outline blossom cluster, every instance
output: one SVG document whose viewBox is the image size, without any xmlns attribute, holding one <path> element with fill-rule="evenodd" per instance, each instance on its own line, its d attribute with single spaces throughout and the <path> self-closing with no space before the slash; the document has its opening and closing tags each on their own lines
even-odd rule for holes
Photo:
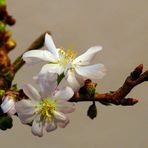
<svg viewBox="0 0 148 148">
<path fill-rule="evenodd" d="M 47 50 L 42 49 L 38 50 L 34 50 L 28 51 L 23 55 L 23 59 L 26 63 L 28 65 L 39 63 L 41 61 L 45 61 L 46 63 L 41 69 L 41 71 L 33 78 L 39 86 L 40 90 L 39 91 L 30 84 L 24 84 L 22 87 L 23 90 L 28 99 L 22 99 L 19 101 L 14 99 L 11 95 L 7 95 L 3 97 L 3 101 L 1 105 L 3 112 L 9 114 L 10 116 L 17 115 L 23 124 L 27 124 L 32 125 L 31 130 L 34 135 L 41 137 L 46 129 L 47 133 L 54 130 L 58 127 L 64 128 L 69 122 L 68 113 L 72 113 L 75 109 L 75 104 L 67 100 L 73 97 L 74 93 L 78 91 L 83 84 L 86 79 L 101 79 L 105 74 L 105 68 L 103 64 L 98 64 L 90 65 L 90 62 L 94 59 L 95 55 L 103 48 L 101 46 L 97 46 L 89 48 L 86 52 L 76 58 L 77 53 L 70 49 L 66 50 L 62 48 L 57 48 L 54 43 L 51 35 L 46 33 L 45 38 L 45 45 Z M 68 82 L 68 86 L 62 87 L 64 88 L 59 88 L 59 84 L 61 83 L 64 78 Z"/>
</svg>

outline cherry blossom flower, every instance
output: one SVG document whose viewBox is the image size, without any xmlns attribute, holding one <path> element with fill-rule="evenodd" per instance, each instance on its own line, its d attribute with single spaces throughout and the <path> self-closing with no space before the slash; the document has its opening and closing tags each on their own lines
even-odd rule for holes
<svg viewBox="0 0 148 148">
<path fill-rule="evenodd" d="M 69 99 L 73 96 L 74 92 L 73 91 L 70 87 L 66 87 L 62 89 L 58 90 L 56 84 L 56 78 L 57 74 L 47 73 L 45 74 L 41 74 L 39 75 L 37 80 L 40 88 L 40 92 L 37 91 L 33 86 L 29 84 L 24 84 L 23 89 L 24 93 L 30 98 L 28 99 L 24 99 L 15 103 L 17 104 L 15 105 L 18 116 L 23 124 L 28 124 L 32 123 L 32 127 L 31 129 L 33 134 L 42 138 L 44 130 L 48 132 L 55 130 L 58 127 L 64 128 L 69 122 L 69 119 L 66 114 L 69 113 L 73 112 L 75 110 L 75 106 L 74 103 L 68 102 L 68 98 Z"/>
<path fill-rule="evenodd" d="M 50 35 L 46 33 L 45 38 L 45 44 L 48 50 L 32 50 L 25 53 L 24 52 L 23 59 L 27 64 L 32 64 L 37 63 L 42 60 L 47 62 L 48 63 L 44 65 L 41 70 L 40 73 L 52 72 L 60 74 L 64 73 L 65 76 L 69 84 L 74 90 L 78 90 L 80 87 L 80 82 L 84 80 L 85 79 L 101 79 L 105 74 L 105 68 L 103 64 L 101 64 L 89 65 L 92 60 L 99 51 L 103 49 L 102 48 L 101 46 L 97 46 L 89 48 L 86 52 L 81 55 L 77 57 L 76 56 L 76 52 L 72 51 L 74 50 L 68 49 L 66 52 L 65 50 L 60 48 L 56 48 L 56 47 L 51 36 Z"/>
</svg>

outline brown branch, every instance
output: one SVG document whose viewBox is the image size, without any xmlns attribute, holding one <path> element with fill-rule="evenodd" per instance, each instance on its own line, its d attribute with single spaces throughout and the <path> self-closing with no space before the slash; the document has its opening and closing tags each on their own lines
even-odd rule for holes
<svg viewBox="0 0 148 148">
<path fill-rule="evenodd" d="M 144 82 L 148 81 L 148 70 L 143 73 L 142 72 L 143 66 L 142 64 L 138 66 L 137 66 L 133 72 L 127 77 L 123 85 L 117 90 L 113 92 L 107 93 L 101 93 L 103 94 L 98 93 L 94 93 L 93 89 L 94 90 L 95 90 L 97 84 L 92 82 L 91 80 L 86 80 L 84 86 L 80 88 L 79 92 L 75 93 L 75 95 L 68 101 L 71 102 L 92 102 L 99 102 L 102 104 L 106 105 L 110 104 L 126 106 L 130 106 L 135 104 L 138 103 L 138 100 L 134 98 L 126 98 L 126 97 L 134 87 Z M 15 95 L 18 97 L 15 99 L 19 100 L 24 99 L 28 99 L 26 95 L 24 94 L 22 90 L 21 90 L 17 92 L 19 94 Z"/>
<path fill-rule="evenodd" d="M 137 66 L 131 74 L 126 79 L 124 83 L 120 88 L 115 91 L 108 93 L 101 93 L 103 94 L 98 93 L 94 93 L 93 89 L 94 90 L 95 90 L 97 84 L 92 82 L 91 80 L 86 80 L 84 86 L 80 88 L 79 92 L 75 93 L 75 95 L 68 101 L 71 102 L 92 102 L 99 102 L 102 104 L 106 105 L 110 104 L 126 106 L 130 106 L 135 104 L 138 103 L 138 100 L 134 98 L 126 98 L 126 97 L 134 87 L 144 82 L 147 82 L 148 80 L 148 70 L 143 73 L 142 72 L 143 66 L 142 64 L 138 66 Z M 26 95 L 24 94 L 22 90 L 21 90 L 17 92 L 17 100 L 26 99 L 28 99 Z"/>
<path fill-rule="evenodd" d="M 11 65 L 11 61 L 8 55 L 8 51 L 9 52 L 13 49 L 14 49 L 16 45 L 15 41 L 11 38 L 11 35 L 10 31 L 8 31 L 6 26 L 9 25 L 14 25 L 15 23 L 15 19 L 8 13 L 7 8 L 5 3 L 2 3 L 0 6 L 0 19 L 1 23 L 0 36 L 0 89 L 8 90 L 11 86 L 12 79 L 10 78 L 13 78 L 13 71 Z"/>
<path fill-rule="evenodd" d="M 97 101 L 104 104 L 109 104 L 109 103 L 117 105 L 122 105 L 124 106 L 129 105 L 133 105 L 137 103 L 138 101 L 137 99 L 131 98 L 125 98 L 135 86 L 146 81 L 148 81 L 148 70 L 146 71 L 142 74 L 143 65 L 142 64 L 138 66 L 137 66 L 133 72 L 127 77 L 123 85 L 117 90 L 113 92 L 107 93 L 102 94 L 96 93 L 92 96 L 87 94 L 87 89 L 88 83 L 87 85 L 85 84 L 83 88 L 82 86 L 83 92 L 80 91 L 73 96 L 69 101 L 72 102 L 93 101 Z M 90 81 L 89 82 L 90 86 L 94 84 L 96 84 Z"/>
</svg>

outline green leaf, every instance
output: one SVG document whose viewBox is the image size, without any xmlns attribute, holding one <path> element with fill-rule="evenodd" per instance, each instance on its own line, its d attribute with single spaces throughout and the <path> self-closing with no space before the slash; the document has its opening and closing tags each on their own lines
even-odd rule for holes
<svg viewBox="0 0 148 148">
<path fill-rule="evenodd" d="M 12 128 L 13 124 L 11 123 L 13 122 L 12 118 L 7 115 L 2 115 L 4 116 L 0 117 L 0 129 L 2 130 L 6 130 Z"/>
<path fill-rule="evenodd" d="M 94 119 L 97 115 L 97 108 L 95 102 L 93 102 L 93 104 L 89 106 L 87 113 L 87 115 L 90 119 Z"/>
</svg>

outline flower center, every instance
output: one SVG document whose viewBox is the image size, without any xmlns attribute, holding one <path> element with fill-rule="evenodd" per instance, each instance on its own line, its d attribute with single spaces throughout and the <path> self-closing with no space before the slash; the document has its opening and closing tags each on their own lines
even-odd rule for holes
<svg viewBox="0 0 148 148">
<path fill-rule="evenodd" d="M 67 49 L 67 51 L 64 50 L 64 48 L 60 48 L 59 52 L 61 55 L 61 60 L 60 58 L 59 63 L 63 66 L 64 66 L 71 63 L 75 58 L 77 54 L 77 52 L 75 52 L 75 51 L 71 49 Z"/>
<path fill-rule="evenodd" d="M 39 107 L 40 108 L 39 111 L 41 115 L 41 118 L 46 119 L 48 119 L 50 122 L 52 120 L 54 116 L 54 112 L 56 109 L 56 101 L 54 100 L 50 100 L 47 98 L 44 99 L 40 102 Z"/>
</svg>

